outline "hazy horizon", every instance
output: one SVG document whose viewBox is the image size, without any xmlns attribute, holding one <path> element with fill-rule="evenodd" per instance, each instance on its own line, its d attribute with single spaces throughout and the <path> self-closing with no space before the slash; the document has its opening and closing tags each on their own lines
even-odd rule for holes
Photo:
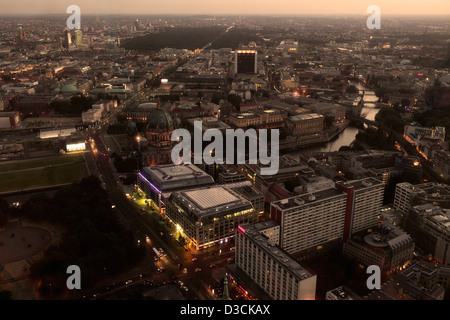
<svg viewBox="0 0 450 320">
<path fill-rule="evenodd" d="M 367 8 L 372 5 L 380 6 L 381 14 L 388 16 L 441 16 L 450 15 L 450 0 L 434 0 L 426 2 L 422 0 L 349 0 L 342 1 L 324 0 L 318 0 L 308 3 L 298 0 L 246 0 L 242 1 L 234 0 L 229 0 L 225 2 L 213 0 L 194 0 L 186 1 L 176 0 L 164 1 L 132 0 L 125 3 L 117 0 L 101 0 L 97 1 L 87 0 L 42 0 L 38 2 L 34 0 L 22 0 L 18 3 L 11 1 L 1 1 L 0 6 L 0 15 L 4 16 L 37 15 L 65 15 L 67 7 L 71 5 L 79 5 L 82 14 L 91 15 L 217 15 L 221 16 L 248 15 L 294 16 L 311 15 L 330 16 L 353 15 L 366 15 Z"/>
</svg>

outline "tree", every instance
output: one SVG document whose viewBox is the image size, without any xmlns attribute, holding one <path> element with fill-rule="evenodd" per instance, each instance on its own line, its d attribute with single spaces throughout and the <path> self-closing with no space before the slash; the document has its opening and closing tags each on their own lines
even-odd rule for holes
<svg viewBox="0 0 450 320">
<path fill-rule="evenodd" d="M 9 205 L 8 203 L 5 199 L 1 198 L 0 199 L 0 227 L 5 226 L 7 222 L 8 218 L 9 209 Z"/>
<path fill-rule="evenodd" d="M 359 90 L 355 87 L 357 86 L 352 85 L 348 87 L 347 86 L 346 93 L 351 94 L 358 94 L 359 92 Z"/>
<path fill-rule="evenodd" d="M 0 300 L 12 300 L 12 292 L 10 291 L 2 290 L 4 291 L 0 291 Z"/>
<path fill-rule="evenodd" d="M 127 118 L 126 114 L 122 113 L 118 113 L 120 114 L 117 114 L 116 119 L 118 123 L 122 124 L 127 122 Z"/>
<path fill-rule="evenodd" d="M 212 103 L 219 105 L 219 104 L 222 99 L 222 95 L 218 93 L 214 93 L 211 100 Z"/>
<path fill-rule="evenodd" d="M 394 130 L 403 133 L 403 129 L 407 122 L 403 119 L 402 119 L 400 115 L 394 108 L 385 106 L 380 109 L 380 110 L 375 117 L 375 121 L 381 123 Z"/>
<path fill-rule="evenodd" d="M 240 107 L 241 101 L 242 100 L 241 96 L 239 96 L 234 94 L 230 94 L 228 97 L 228 101 L 239 111 L 240 111 Z"/>
<path fill-rule="evenodd" d="M 388 90 L 386 88 L 382 88 L 380 87 L 376 89 L 375 92 L 376 97 L 380 98 L 379 99 L 379 101 L 387 102 L 388 98 Z"/>
<path fill-rule="evenodd" d="M 401 105 L 403 108 L 407 107 L 411 105 L 411 103 L 410 99 L 405 98 L 401 100 Z"/>
</svg>

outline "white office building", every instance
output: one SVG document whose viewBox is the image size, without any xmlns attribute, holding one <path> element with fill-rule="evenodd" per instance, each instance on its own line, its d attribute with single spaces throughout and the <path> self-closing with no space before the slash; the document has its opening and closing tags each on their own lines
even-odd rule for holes
<svg viewBox="0 0 450 320">
<path fill-rule="evenodd" d="M 383 201 L 384 189 L 383 183 L 373 178 L 364 178 L 366 179 L 343 182 L 337 182 L 334 187 L 296 196 L 271 203 L 270 217 L 280 225 L 280 246 L 291 254 L 307 250 L 320 250 L 325 245 L 337 241 L 349 239 L 353 234 L 379 225 Z"/>
<path fill-rule="evenodd" d="M 235 242 L 236 246 L 236 266 L 254 281 L 263 290 L 274 300 L 315 300 L 317 276 L 309 270 L 290 257 L 290 255 L 283 250 L 265 235 L 265 233 L 273 233 L 277 226 L 274 222 L 271 223 L 266 221 L 244 227 L 240 226 L 237 229 Z"/>
</svg>

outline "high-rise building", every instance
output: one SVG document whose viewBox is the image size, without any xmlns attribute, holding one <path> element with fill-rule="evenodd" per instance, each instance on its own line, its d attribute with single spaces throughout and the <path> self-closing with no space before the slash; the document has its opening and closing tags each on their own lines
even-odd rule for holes
<svg viewBox="0 0 450 320">
<path fill-rule="evenodd" d="M 81 46 L 82 44 L 83 33 L 82 30 L 78 29 L 76 30 L 75 31 L 75 42 L 77 46 Z"/>
<path fill-rule="evenodd" d="M 69 49 L 72 45 L 72 40 L 71 33 L 69 29 L 66 29 L 63 34 L 63 46 L 65 49 Z"/>
<path fill-rule="evenodd" d="M 271 219 L 277 222 L 281 227 L 280 236 L 280 246 L 291 254 L 301 252 L 314 252 L 320 250 L 326 245 L 349 239 L 352 234 L 378 225 L 381 213 L 384 191 L 384 185 L 379 181 L 373 178 L 344 182 L 337 182 L 334 187 L 319 190 L 315 192 L 304 194 L 277 201 L 271 202 Z"/>
<path fill-rule="evenodd" d="M 394 199 L 393 206 L 394 209 L 403 214 L 407 214 L 412 203 L 412 199 L 416 192 L 420 191 L 419 189 L 415 190 L 414 185 L 411 184 L 407 182 L 403 182 L 405 183 L 398 183 L 396 186 Z"/>
<path fill-rule="evenodd" d="M 22 41 L 26 40 L 26 34 L 24 30 L 22 25 L 19 25 L 18 28 L 18 40 Z"/>
<path fill-rule="evenodd" d="M 265 235 L 272 233 L 274 229 L 279 228 L 277 223 L 265 221 L 246 226 L 238 226 L 235 239 L 236 251 L 236 258 L 235 256 L 236 267 L 243 271 L 250 278 L 266 293 L 274 300 L 315 300 L 317 275 L 312 272 L 292 258 L 291 256 L 278 246 Z"/>
<path fill-rule="evenodd" d="M 336 183 L 336 189 L 344 191 L 347 195 L 347 201 L 343 240 L 345 241 L 350 238 L 352 234 L 374 227 L 379 225 L 385 187 L 382 182 L 373 178 L 366 178 L 364 179 Z"/>
<path fill-rule="evenodd" d="M 236 50 L 235 57 L 235 73 L 245 73 L 243 74 L 252 73 L 257 73 L 257 65 L 258 55 L 257 51 L 253 49 L 248 49 L 250 50 Z"/>
<path fill-rule="evenodd" d="M 317 247 L 322 246 L 326 243 L 336 239 L 342 239 L 344 225 L 346 202 L 347 199 L 345 194 L 335 188 L 332 188 L 309 194 L 305 194 L 278 201 L 271 202 L 271 219 L 280 224 L 280 246 L 289 253 L 292 254 Z"/>
</svg>

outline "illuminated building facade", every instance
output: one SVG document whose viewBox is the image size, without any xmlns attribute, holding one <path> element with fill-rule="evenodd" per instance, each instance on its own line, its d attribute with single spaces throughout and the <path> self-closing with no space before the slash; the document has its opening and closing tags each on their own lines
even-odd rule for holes
<svg viewBox="0 0 450 320">
<path fill-rule="evenodd" d="M 235 261 L 237 267 L 259 285 L 269 296 L 275 300 L 315 300 L 317 275 L 313 273 L 300 264 L 287 253 L 278 246 L 274 241 L 270 240 L 270 234 L 279 229 L 279 226 L 274 222 L 269 220 L 246 226 L 238 226 L 235 239 L 236 253 Z"/>
<path fill-rule="evenodd" d="M 137 180 L 139 188 L 146 194 L 147 199 L 151 200 L 156 207 L 163 213 L 165 212 L 165 201 L 170 197 L 171 192 L 195 188 L 198 186 L 202 186 L 211 185 L 215 183 L 213 178 L 193 164 L 184 164 L 182 165 L 168 164 L 149 167 L 145 167 L 139 172 Z"/>
<path fill-rule="evenodd" d="M 172 193 L 167 202 L 166 215 L 177 227 L 182 233 L 188 241 L 197 251 L 207 247 L 227 242 L 234 236 L 236 228 L 240 225 L 245 225 L 257 222 L 258 216 L 251 203 L 242 196 L 232 190 L 222 186 L 212 186 L 208 187 L 176 192 Z"/>
</svg>

